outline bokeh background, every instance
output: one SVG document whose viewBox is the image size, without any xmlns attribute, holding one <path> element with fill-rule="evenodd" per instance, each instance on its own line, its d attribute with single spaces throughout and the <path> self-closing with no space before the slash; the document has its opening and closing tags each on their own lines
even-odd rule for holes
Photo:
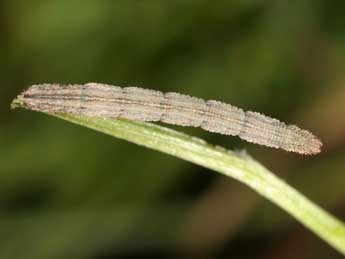
<svg viewBox="0 0 345 259">
<path fill-rule="evenodd" d="M 323 152 L 318 156 L 306 157 L 245 143 L 236 138 L 207 133 L 199 129 L 173 127 L 233 150 L 245 150 L 271 170 L 315 202 L 341 219 L 345 219 L 345 2 L 320 0 L 280 1 L 220 1 L 190 0 L 160 1 L 156 0 L 78 1 L 13 0 L 0 2 L 0 206 L 0 258 L 270 258 L 343 258 L 338 253 L 286 213 L 245 186 L 234 180 L 173 157 L 95 132 L 46 115 L 23 110 L 9 110 L 11 100 L 30 84 L 49 82 L 70 83 L 100 82 L 123 86 L 133 85 L 165 91 L 175 91 L 207 99 L 223 100 L 248 110 L 258 111 L 311 130 L 324 141 Z"/>
</svg>

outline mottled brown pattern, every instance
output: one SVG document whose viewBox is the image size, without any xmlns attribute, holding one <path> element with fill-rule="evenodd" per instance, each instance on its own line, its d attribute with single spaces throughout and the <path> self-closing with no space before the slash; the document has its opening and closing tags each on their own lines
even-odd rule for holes
<svg viewBox="0 0 345 259">
<path fill-rule="evenodd" d="M 249 142 L 303 154 L 319 154 L 322 143 L 310 132 L 293 125 L 287 125 L 280 121 L 255 112 L 245 111 L 232 105 L 212 100 L 207 101 L 194 97 L 177 93 L 164 93 L 157 91 L 135 87 L 122 87 L 95 83 L 89 83 L 84 85 L 70 85 L 48 84 L 33 85 L 18 97 L 22 104 L 33 110 L 54 113 L 63 113 L 82 114 L 88 116 L 120 118 L 143 121 L 160 121 L 166 123 L 184 126 L 200 127 L 208 131 L 228 135 L 238 136 Z"/>
</svg>

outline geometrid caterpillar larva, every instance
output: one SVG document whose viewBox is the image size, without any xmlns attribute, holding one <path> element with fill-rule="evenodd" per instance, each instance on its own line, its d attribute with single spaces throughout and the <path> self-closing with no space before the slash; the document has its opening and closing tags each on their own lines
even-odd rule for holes
<svg viewBox="0 0 345 259">
<path fill-rule="evenodd" d="M 13 103 L 13 108 L 19 103 L 33 110 L 54 113 L 65 113 L 80 114 L 93 117 L 100 117 L 123 118 L 142 121 L 159 121 L 170 124 L 185 126 L 200 127 L 205 130 L 222 134 L 237 136 L 249 142 L 303 154 L 315 154 L 320 152 L 321 142 L 310 132 L 293 125 L 287 125 L 280 121 L 255 112 L 246 111 L 226 103 L 212 100 L 205 101 L 199 98 L 173 92 L 163 93 L 158 91 L 134 87 L 122 87 L 96 83 L 90 83 L 82 85 L 70 85 L 46 84 L 34 85 L 20 95 Z"/>
</svg>

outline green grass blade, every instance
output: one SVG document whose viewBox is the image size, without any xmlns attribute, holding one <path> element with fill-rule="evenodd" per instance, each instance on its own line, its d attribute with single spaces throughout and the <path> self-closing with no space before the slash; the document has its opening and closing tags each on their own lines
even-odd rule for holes
<svg viewBox="0 0 345 259">
<path fill-rule="evenodd" d="M 238 154 L 220 147 L 216 147 L 209 144 L 202 140 L 168 128 L 149 123 L 131 121 L 122 119 L 91 118 L 86 116 L 67 114 L 50 114 L 60 118 L 127 141 L 169 154 L 213 170 L 227 176 L 232 177 L 244 183 L 286 211 L 311 230 L 341 253 L 345 255 L 345 225 L 340 221 L 319 207 L 293 188 L 280 179 L 260 164 L 247 155 Z M 22 106 L 22 102 L 14 102 L 15 106 Z"/>
</svg>

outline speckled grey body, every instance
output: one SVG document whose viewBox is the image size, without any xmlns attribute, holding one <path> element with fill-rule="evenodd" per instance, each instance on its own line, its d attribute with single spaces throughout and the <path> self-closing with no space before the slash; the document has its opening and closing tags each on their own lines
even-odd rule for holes
<svg viewBox="0 0 345 259">
<path fill-rule="evenodd" d="M 30 109 L 44 112 L 81 114 L 93 117 L 123 118 L 142 121 L 159 121 L 170 124 L 185 126 L 200 127 L 208 131 L 228 135 L 233 135 L 250 142 L 304 154 L 314 154 L 320 152 L 321 142 L 312 134 L 293 125 L 287 125 L 280 121 L 255 112 L 245 111 L 232 105 L 212 100 L 205 101 L 199 98 L 172 92 L 167 93 L 135 87 L 121 87 L 96 83 L 89 83 L 82 85 L 70 85 L 48 84 L 33 85 L 18 97 L 24 105 Z"/>
</svg>

